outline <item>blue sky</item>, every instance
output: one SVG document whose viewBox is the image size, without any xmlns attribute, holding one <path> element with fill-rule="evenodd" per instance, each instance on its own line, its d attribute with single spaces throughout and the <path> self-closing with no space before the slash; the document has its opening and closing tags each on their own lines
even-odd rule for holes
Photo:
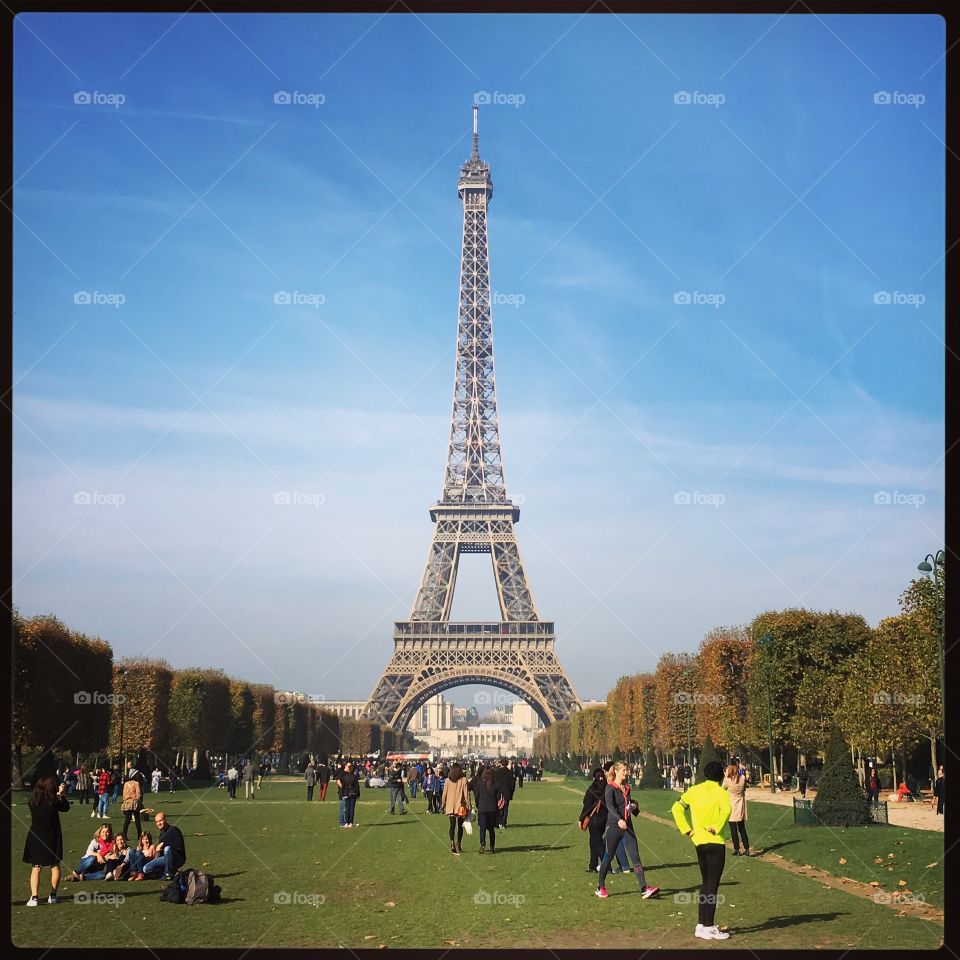
<svg viewBox="0 0 960 960">
<path fill-rule="evenodd" d="M 14 600 L 24 614 L 53 611 L 77 629 L 106 637 L 120 655 L 165 655 L 175 666 L 218 664 L 236 675 L 329 697 L 366 697 L 391 651 L 392 620 L 407 617 L 432 532 L 426 508 L 440 494 L 448 429 L 459 258 L 458 165 L 469 155 L 470 105 L 481 96 L 480 145 L 495 180 L 490 236 L 501 435 L 508 489 L 523 505 L 518 537 L 542 618 L 556 620 L 559 653 L 582 697 L 602 697 L 620 674 L 652 667 L 663 650 L 694 650 L 711 626 L 745 622 L 762 610 L 794 605 L 861 611 L 872 624 L 891 614 L 920 557 L 943 542 L 943 22 L 937 17 L 236 15 L 20 15 L 15 24 Z M 488 559 L 464 558 L 453 616 L 498 618 Z"/>
</svg>

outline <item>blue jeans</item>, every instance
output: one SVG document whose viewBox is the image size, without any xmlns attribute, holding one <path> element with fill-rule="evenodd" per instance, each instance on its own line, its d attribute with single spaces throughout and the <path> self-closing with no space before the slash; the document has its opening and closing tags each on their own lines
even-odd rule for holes
<svg viewBox="0 0 960 960">
<path fill-rule="evenodd" d="M 411 781 L 409 784 L 410 791 L 410 795 L 411 799 L 415 799 L 417 795 L 418 785 L 418 781 Z"/>
<path fill-rule="evenodd" d="M 354 796 L 345 799 L 346 808 L 345 811 L 345 816 L 347 824 L 353 824 L 356 804 L 358 798 Z"/>
<path fill-rule="evenodd" d="M 92 855 L 87 855 L 82 858 L 75 869 L 75 871 L 81 875 L 92 869 L 98 862 L 96 856 Z"/>
<path fill-rule="evenodd" d="M 395 811 L 395 805 L 399 802 L 400 813 L 405 814 L 405 794 L 403 788 L 390 787 L 390 812 L 392 815 Z"/>
<path fill-rule="evenodd" d="M 103 793 L 98 795 L 98 799 L 96 811 L 98 815 L 107 816 L 109 809 L 109 799 L 110 801 L 109 793 Z"/>
<path fill-rule="evenodd" d="M 345 798 L 341 798 L 339 802 L 339 824 L 342 828 L 346 823 L 346 806 L 347 802 Z"/>
<path fill-rule="evenodd" d="M 131 853 L 128 861 L 131 875 L 142 872 L 146 862 L 145 854 L 139 849 L 134 849 Z"/>
<path fill-rule="evenodd" d="M 171 847 L 167 846 L 159 857 L 145 863 L 141 872 L 146 876 L 155 876 L 160 874 L 169 875 L 175 874 L 183 864 L 184 861 L 179 858 Z"/>
</svg>

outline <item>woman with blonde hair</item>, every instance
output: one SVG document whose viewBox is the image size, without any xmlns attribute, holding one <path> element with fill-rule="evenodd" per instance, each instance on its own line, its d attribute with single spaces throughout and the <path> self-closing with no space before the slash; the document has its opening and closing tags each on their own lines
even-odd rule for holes
<svg viewBox="0 0 960 960">
<path fill-rule="evenodd" d="M 745 856 L 750 856 L 749 841 L 745 825 L 746 817 L 746 802 L 745 797 L 746 781 L 736 764 L 730 764 L 726 769 L 722 787 L 730 793 L 731 811 L 729 819 L 731 837 L 733 844 L 735 857 L 740 855 L 740 838 L 742 837 Z"/>
<path fill-rule="evenodd" d="M 449 816 L 449 834 L 451 846 L 451 853 L 456 856 L 460 856 L 464 821 L 470 812 L 470 804 L 468 786 L 468 782 L 459 764 L 455 763 L 451 766 L 448 775 L 445 779 L 442 793 L 441 802 L 444 812 Z"/>
<path fill-rule="evenodd" d="M 607 825 L 604 835 L 604 851 L 600 866 L 600 875 L 595 895 L 606 899 L 605 879 L 615 852 L 622 840 L 629 860 L 633 862 L 633 867 L 643 899 L 647 899 L 657 893 L 660 888 L 647 884 L 631 817 L 639 813 L 638 804 L 630 799 L 629 768 L 623 761 L 613 764 L 611 781 L 606 786 L 604 796 L 607 815 Z"/>
</svg>

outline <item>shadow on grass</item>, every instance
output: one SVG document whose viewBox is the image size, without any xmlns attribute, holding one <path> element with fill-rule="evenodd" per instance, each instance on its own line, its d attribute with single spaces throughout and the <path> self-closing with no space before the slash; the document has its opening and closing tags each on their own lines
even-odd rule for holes
<svg viewBox="0 0 960 960">
<path fill-rule="evenodd" d="M 548 851 L 556 851 L 570 849 L 570 845 L 563 846 L 559 846 L 547 844 L 536 844 L 516 846 L 504 846 L 499 843 L 496 849 L 497 853 L 506 852 L 525 852 Z"/>
<path fill-rule="evenodd" d="M 754 850 L 752 851 L 755 857 L 758 853 L 765 854 L 793 844 L 800 843 L 800 839 L 792 839 L 790 840 L 784 840 L 774 844 L 760 848 L 759 850 Z"/>
<path fill-rule="evenodd" d="M 786 916 L 778 916 L 770 917 L 766 921 L 747 927 L 739 926 L 730 929 L 738 934 L 762 932 L 767 930 L 780 929 L 803 924 L 835 920 L 839 917 L 850 915 L 845 912 L 836 912 L 809 914 L 797 914 Z"/>
</svg>

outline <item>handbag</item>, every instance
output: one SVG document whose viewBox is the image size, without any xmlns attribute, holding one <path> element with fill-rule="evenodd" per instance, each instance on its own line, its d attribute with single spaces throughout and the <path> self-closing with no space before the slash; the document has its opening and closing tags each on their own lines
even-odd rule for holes
<svg viewBox="0 0 960 960">
<path fill-rule="evenodd" d="M 590 813 L 580 821 L 580 829 L 585 832 L 589 827 L 589 823 L 593 816 L 599 811 L 602 801 L 598 801 L 596 805 Z"/>
</svg>

